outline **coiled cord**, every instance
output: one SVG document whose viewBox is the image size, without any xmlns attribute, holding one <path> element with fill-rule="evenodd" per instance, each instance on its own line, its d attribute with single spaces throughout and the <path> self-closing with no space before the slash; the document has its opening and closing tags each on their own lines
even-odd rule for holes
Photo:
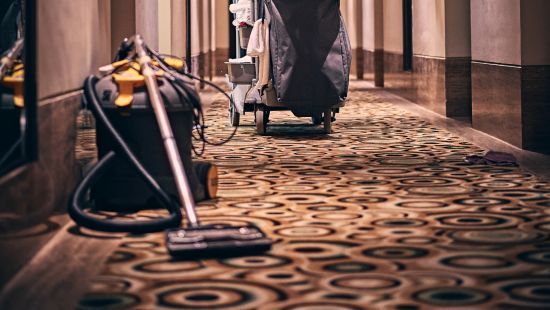
<svg viewBox="0 0 550 310">
<path fill-rule="evenodd" d="M 178 84 L 186 84 L 185 80 L 182 76 L 207 84 L 225 96 L 229 100 L 231 105 L 235 108 L 235 104 L 233 100 L 222 88 L 215 84 L 195 76 L 183 70 L 177 70 L 169 66 L 165 61 L 163 55 L 147 47 L 148 51 L 159 64 L 160 68 L 170 75 L 176 80 Z M 198 100 L 198 104 L 194 105 L 195 112 L 195 129 L 198 135 L 196 139 L 201 141 L 205 144 L 213 146 L 220 146 L 226 144 L 232 140 L 238 131 L 238 127 L 233 128 L 232 132 L 228 137 L 217 142 L 210 141 L 206 136 L 206 129 L 204 112 L 200 103 Z M 169 56 L 169 57 L 182 60 L 181 58 L 174 56 Z"/>
</svg>

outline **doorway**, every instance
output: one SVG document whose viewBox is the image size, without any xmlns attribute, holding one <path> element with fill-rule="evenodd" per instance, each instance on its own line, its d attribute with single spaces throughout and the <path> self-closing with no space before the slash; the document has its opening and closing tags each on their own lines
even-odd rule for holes
<svg viewBox="0 0 550 310">
<path fill-rule="evenodd" d="M 413 26 L 412 19 L 412 0 L 403 0 L 403 49 L 404 47 L 403 56 L 403 71 L 412 71 L 413 63 L 413 34 L 412 30 Z"/>
</svg>

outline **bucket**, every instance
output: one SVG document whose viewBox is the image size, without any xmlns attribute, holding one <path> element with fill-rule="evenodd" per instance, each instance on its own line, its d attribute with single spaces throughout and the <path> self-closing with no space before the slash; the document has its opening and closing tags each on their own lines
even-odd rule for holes
<svg viewBox="0 0 550 310">
<path fill-rule="evenodd" d="M 256 68 L 254 63 L 234 63 L 226 62 L 228 69 L 229 82 L 236 84 L 252 84 L 254 79 L 256 79 Z"/>
</svg>

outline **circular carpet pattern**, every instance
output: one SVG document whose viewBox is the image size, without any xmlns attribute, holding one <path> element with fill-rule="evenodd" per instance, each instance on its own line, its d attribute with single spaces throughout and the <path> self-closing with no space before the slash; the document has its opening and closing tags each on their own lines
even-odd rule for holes
<svg viewBox="0 0 550 310">
<path fill-rule="evenodd" d="M 219 199 L 201 204 L 199 213 L 205 223 L 256 223 L 275 241 L 272 251 L 261 255 L 232 258 L 176 262 L 165 253 L 163 233 L 127 237 L 111 256 L 78 305 L 79 309 L 425 309 L 450 306 L 454 309 L 550 309 L 550 281 L 547 273 L 550 262 L 550 185 L 519 168 L 503 168 L 465 164 L 463 158 L 467 155 L 484 153 L 482 149 L 382 100 L 352 83 L 351 99 L 338 115 L 332 135 L 322 135 L 322 128 L 311 125 L 309 119 L 299 119 L 286 112 L 273 112 L 267 137 L 255 134 L 252 115 L 244 115 L 236 138 L 225 146 L 209 148 L 203 159 L 215 162 L 220 168 Z M 219 139 L 228 136 L 227 103 L 218 95 L 207 111 L 209 139 Z M 82 156 L 88 161 L 93 152 L 89 129 L 82 140 L 88 145 L 80 146 Z"/>
</svg>

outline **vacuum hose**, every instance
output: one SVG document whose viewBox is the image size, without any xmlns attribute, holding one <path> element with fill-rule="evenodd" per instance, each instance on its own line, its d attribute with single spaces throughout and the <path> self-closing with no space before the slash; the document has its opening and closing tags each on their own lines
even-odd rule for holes
<svg viewBox="0 0 550 310">
<path fill-rule="evenodd" d="M 99 161 L 78 186 L 70 200 L 68 211 L 72 219 L 81 226 L 96 230 L 110 232 L 126 232 L 139 234 L 162 231 L 168 228 L 177 227 L 181 226 L 182 216 L 179 204 L 175 201 L 163 190 L 159 184 L 144 167 L 109 120 L 102 108 L 99 100 L 95 91 L 95 86 L 99 79 L 95 76 L 91 76 L 86 79 L 84 87 L 84 95 L 97 121 L 101 122 L 116 143 L 116 151 L 111 151 Z M 133 222 L 111 219 L 100 219 L 85 211 L 91 206 L 86 200 L 87 195 L 92 186 L 100 179 L 112 164 L 117 156 L 121 156 L 135 168 L 140 178 L 145 182 L 156 198 L 169 212 L 169 216 L 164 218 L 142 221 Z"/>
</svg>

